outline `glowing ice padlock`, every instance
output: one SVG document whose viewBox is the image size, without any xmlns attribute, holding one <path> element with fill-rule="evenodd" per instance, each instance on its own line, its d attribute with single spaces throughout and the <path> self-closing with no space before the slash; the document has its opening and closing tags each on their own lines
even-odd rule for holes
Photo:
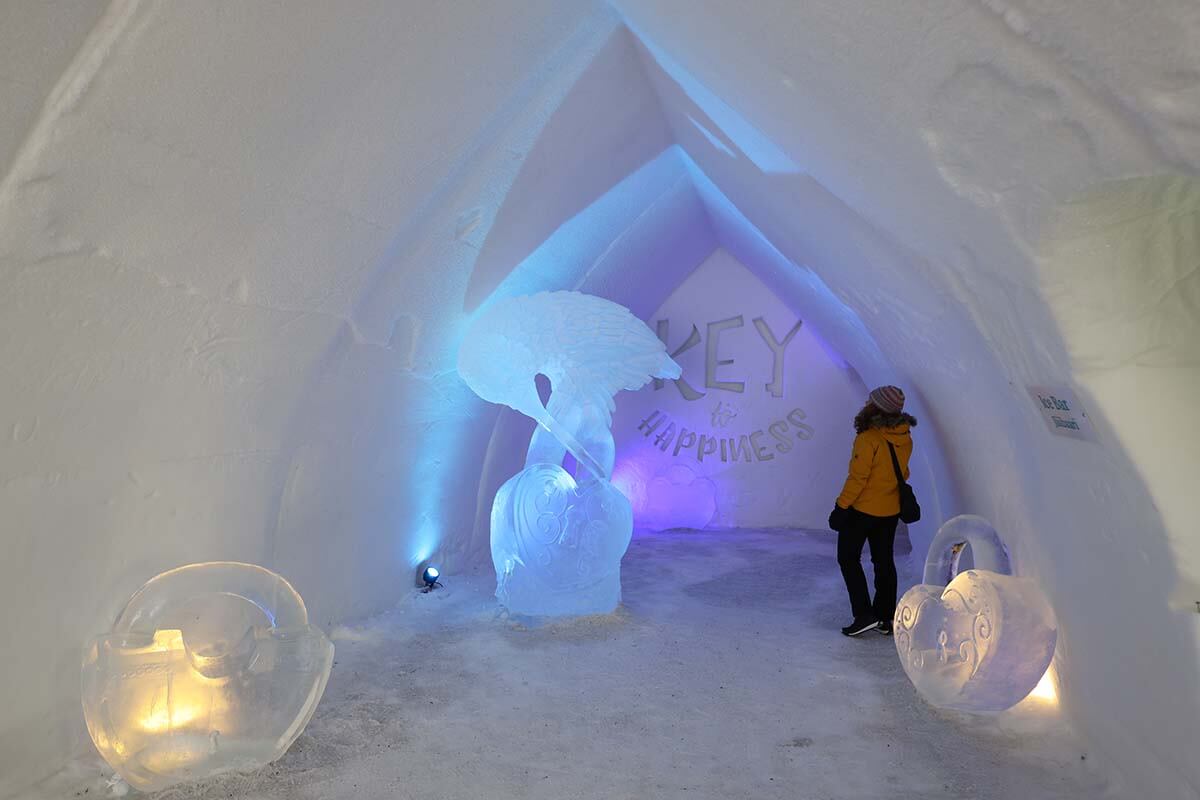
<svg viewBox="0 0 1200 800">
<path fill-rule="evenodd" d="M 902 666 L 919 693 L 931 704 L 945 708 L 982 713 L 998 713 L 1018 703 L 1034 690 L 1052 662 L 1057 639 L 1057 626 L 1052 609 L 1039 586 L 1032 579 L 1012 576 L 1007 549 L 990 523 L 978 516 L 962 515 L 945 522 L 930 547 L 922 584 L 912 587 L 899 601 L 893 621 L 895 644 Z M 971 546 L 975 568 L 956 575 L 959 558 L 966 544 Z"/>
<path fill-rule="evenodd" d="M 334 645 L 309 621 L 303 601 L 284 578 L 262 567 L 231 561 L 182 566 L 151 579 L 129 600 L 111 632 L 94 640 L 85 652 L 82 673 L 83 710 L 91 738 L 104 759 L 133 787 L 148 792 L 227 771 L 252 769 L 281 757 L 307 725 L 324 691 L 332 664 Z"/>
</svg>

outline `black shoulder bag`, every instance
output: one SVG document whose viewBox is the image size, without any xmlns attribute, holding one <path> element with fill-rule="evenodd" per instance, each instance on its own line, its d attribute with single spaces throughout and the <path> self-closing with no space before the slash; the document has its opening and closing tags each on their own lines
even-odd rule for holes
<svg viewBox="0 0 1200 800">
<path fill-rule="evenodd" d="M 902 522 L 909 524 L 919 521 L 921 517 L 921 510 L 912 487 L 904 480 L 894 447 L 889 441 L 888 446 L 898 485 L 900 500 L 900 510 L 899 517 Z"/>
</svg>

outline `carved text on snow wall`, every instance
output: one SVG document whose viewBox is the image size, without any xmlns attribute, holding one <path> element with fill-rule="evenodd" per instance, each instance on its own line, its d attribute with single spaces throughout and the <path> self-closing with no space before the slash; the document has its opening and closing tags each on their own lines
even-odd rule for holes
<svg viewBox="0 0 1200 800">
<path fill-rule="evenodd" d="M 666 413 L 656 410 L 640 422 L 638 429 L 647 438 L 653 437 L 653 444 L 664 453 L 668 452 L 674 457 L 694 456 L 701 464 L 707 459 L 714 460 L 719 458 L 721 462 L 758 462 L 774 460 L 776 453 L 788 453 L 795 445 L 795 439 L 808 440 L 813 437 L 814 429 L 804 422 L 807 415 L 801 408 L 795 408 L 787 413 L 786 418 L 772 422 L 765 430 L 759 429 L 749 433 L 731 436 L 709 432 L 699 432 L 675 423 Z"/>
<path fill-rule="evenodd" d="M 717 375 L 718 368 L 727 368 L 734 364 L 734 358 L 721 359 L 718 354 L 721 333 L 744 326 L 744 316 L 740 315 L 706 323 L 704 388 L 742 394 L 746 390 L 745 380 L 720 380 Z M 762 341 L 772 354 L 772 368 L 770 380 L 764 384 L 765 391 L 778 399 L 784 396 L 784 362 L 785 350 L 802 326 L 802 321 L 798 320 L 782 339 L 777 338 L 764 318 L 758 317 L 751 320 Z M 700 344 L 702 338 L 699 328 L 693 323 L 690 333 L 678 347 L 672 350 L 669 338 L 669 319 L 659 319 L 656 324 L 657 335 L 667 347 L 672 358 L 677 358 L 683 353 Z M 698 390 L 681 376 L 673 381 L 683 399 L 690 401 L 701 400 L 708 392 Z M 665 387 L 667 381 L 656 379 L 653 386 L 656 391 Z"/>
</svg>

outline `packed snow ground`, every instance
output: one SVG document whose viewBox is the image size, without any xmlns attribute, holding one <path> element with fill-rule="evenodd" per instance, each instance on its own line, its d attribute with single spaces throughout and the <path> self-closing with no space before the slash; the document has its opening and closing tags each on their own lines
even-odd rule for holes
<svg viewBox="0 0 1200 800">
<path fill-rule="evenodd" d="M 829 534 L 789 531 L 638 533 L 624 561 L 624 604 L 616 614 L 539 626 L 506 617 L 491 598 L 492 576 L 447 576 L 445 588 L 428 595 L 415 592 L 396 609 L 361 627 L 335 629 L 336 662 L 325 698 L 307 730 L 282 760 L 250 775 L 225 776 L 201 785 L 166 789 L 157 798 L 268 800 L 566 798 L 921 798 L 990 799 L 1097 798 L 1118 796 L 1087 763 L 1087 755 L 1051 701 L 1030 698 L 1007 714 L 986 718 L 937 712 L 918 698 L 897 662 L 892 640 L 874 633 L 848 640 L 836 629 L 847 621 L 847 605 Z M 97 760 L 82 760 L 42 786 L 34 798 L 101 797 L 114 793 Z M 913 583 L 917 570 L 902 565 L 902 588 Z"/>
</svg>

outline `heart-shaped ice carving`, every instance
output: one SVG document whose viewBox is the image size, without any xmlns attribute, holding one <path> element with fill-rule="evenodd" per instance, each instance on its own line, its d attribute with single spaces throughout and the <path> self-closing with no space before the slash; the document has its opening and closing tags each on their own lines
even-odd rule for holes
<svg viewBox="0 0 1200 800">
<path fill-rule="evenodd" d="M 133 787 L 147 792 L 225 772 L 255 769 L 282 756 L 303 730 L 322 696 L 332 665 L 334 647 L 319 629 L 310 624 L 302 598 L 283 577 L 256 565 L 226 562 L 182 566 L 151 579 L 131 598 L 111 631 L 87 647 L 82 670 L 82 701 L 87 728 L 101 756 Z"/>
<path fill-rule="evenodd" d="M 596 479 L 580 485 L 561 465 L 539 463 L 528 466 L 504 484 L 496 495 L 492 512 L 492 556 L 498 579 L 496 594 L 501 603 L 514 613 L 533 615 L 561 615 L 611 612 L 620 600 L 620 563 L 632 535 L 632 511 L 629 501 L 608 480 Z"/>
<path fill-rule="evenodd" d="M 1038 585 L 1030 579 L 981 570 L 968 570 L 957 575 L 947 587 L 919 584 L 904 594 L 894 616 L 895 644 L 905 672 L 923 697 L 936 706 L 965 711 L 996 713 L 1017 704 L 1032 691 L 1052 661 L 1057 637 L 1054 615 Z"/>
</svg>

